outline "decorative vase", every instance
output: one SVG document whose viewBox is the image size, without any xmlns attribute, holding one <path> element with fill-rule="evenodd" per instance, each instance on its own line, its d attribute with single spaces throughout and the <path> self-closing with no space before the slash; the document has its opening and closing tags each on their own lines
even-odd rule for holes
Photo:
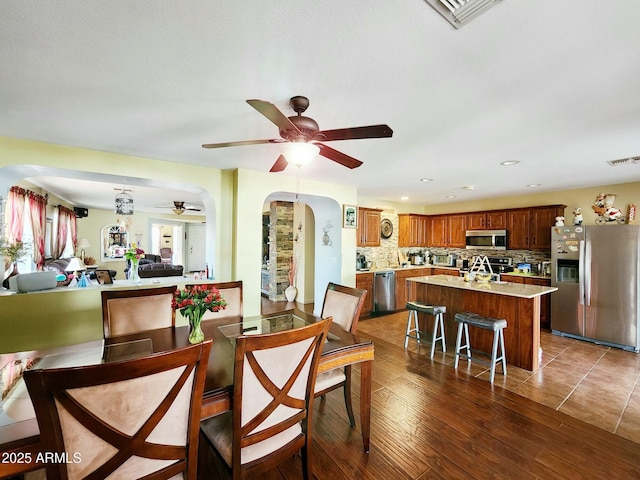
<svg viewBox="0 0 640 480">
<path fill-rule="evenodd" d="M 285 289 L 285 295 L 286 299 L 290 302 L 295 300 L 297 293 L 297 288 L 291 285 Z"/>
<path fill-rule="evenodd" d="M 2 283 L 2 286 L 7 289 L 9 288 L 9 279 L 14 276 L 19 274 L 17 262 L 15 261 L 14 260 L 12 270 Z"/>
<path fill-rule="evenodd" d="M 204 340 L 205 336 L 201 329 L 201 323 L 204 312 L 202 311 L 195 311 L 190 314 L 187 314 L 190 328 L 190 332 L 188 340 L 192 344 L 200 343 Z"/>
<path fill-rule="evenodd" d="M 139 284 L 140 282 L 139 272 L 138 269 L 139 265 L 139 261 L 140 260 L 136 259 L 135 260 L 131 260 L 130 264 L 129 275 L 129 282 L 133 284 Z"/>
</svg>

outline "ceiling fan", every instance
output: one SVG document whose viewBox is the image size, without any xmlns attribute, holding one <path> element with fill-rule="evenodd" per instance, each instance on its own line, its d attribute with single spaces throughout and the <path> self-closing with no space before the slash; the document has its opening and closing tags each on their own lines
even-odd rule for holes
<svg viewBox="0 0 640 480">
<path fill-rule="evenodd" d="M 284 170 L 289 163 L 302 164 L 302 159 L 295 157 L 298 153 L 293 149 L 308 150 L 309 160 L 318 154 L 351 169 L 359 167 L 363 162 L 321 143 L 328 141 L 391 137 L 393 133 L 392 129 L 386 124 L 321 131 L 316 121 L 301 114 L 309 107 L 309 99 L 303 96 L 295 96 L 290 99 L 290 105 L 297 115 L 287 117 L 272 103 L 258 99 L 248 100 L 246 102 L 272 122 L 278 127 L 281 138 L 230 142 L 209 144 L 203 144 L 202 148 L 216 148 L 271 143 L 289 143 L 290 149 L 281 154 L 271 168 L 269 172 L 278 172 Z"/>
<path fill-rule="evenodd" d="M 177 215 L 181 215 L 186 211 L 196 211 L 198 212 L 202 210 L 199 208 L 194 207 L 190 206 L 185 206 L 185 202 L 183 201 L 173 201 L 173 206 L 172 211 Z M 169 207 L 156 207 L 159 208 L 171 208 Z"/>
</svg>

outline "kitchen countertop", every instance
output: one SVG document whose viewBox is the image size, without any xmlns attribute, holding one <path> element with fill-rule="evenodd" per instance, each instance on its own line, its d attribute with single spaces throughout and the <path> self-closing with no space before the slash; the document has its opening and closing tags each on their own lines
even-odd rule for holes
<svg viewBox="0 0 640 480">
<path fill-rule="evenodd" d="M 456 267 L 451 267 L 429 264 L 423 265 L 411 265 L 404 267 L 399 266 L 379 267 L 375 267 L 369 270 L 356 270 L 356 274 L 365 273 L 372 273 L 386 271 L 413 270 L 417 269 L 432 268 L 438 268 L 456 270 L 460 270 Z"/>
<path fill-rule="evenodd" d="M 414 281 L 414 282 L 473 291 L 524 298 L 533 298 L 556 291 L 557 287 L 551 287 L 507 282 L 503 283 L 489 282 L 491 283 L 465 282 L 463 278 L 446 275 L 434 275 L 432 276 L 425 276 L 408 278 L 407 281 Z"/>
</svg>

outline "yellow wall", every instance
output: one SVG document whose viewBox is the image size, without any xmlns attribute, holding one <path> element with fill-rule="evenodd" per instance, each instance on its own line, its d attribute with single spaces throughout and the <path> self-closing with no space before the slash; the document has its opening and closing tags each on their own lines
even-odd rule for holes
<svg viewBox="0 0 640 480">
<path fill-rule="evenodd" d="M 626 217 L 628 213 L 628 204 L 640 205 L 640 182 L 633 182 L 624 184 L 608 185 L 551 192 L 543 192 L 517 196 L 492 198 L 470 202 L 461 202 L 426 206 L 424 211 L 428 214 L 455 213 L 461 212 L 523 207 L 541 205 L 562 204 L 566 205 L 565 215 L 567 224 L 572 223 L 573 217 L 572 213 L 576 207 L 581 207 L 585 225 L 594 225 L 596 216 L 591 207 L 599 193 L 616 194 L 617 196 L 614 206 L 622 211 L 622 214 Z"/>
</svg>

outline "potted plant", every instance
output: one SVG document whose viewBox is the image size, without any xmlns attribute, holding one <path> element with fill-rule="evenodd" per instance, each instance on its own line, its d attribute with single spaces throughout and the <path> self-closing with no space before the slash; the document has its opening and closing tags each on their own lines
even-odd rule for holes
<svg viewBox="0 0 640 480">
<path fill-rule="evenodd" d="M 9 278 L 18 274 L 18 270 L 17 261 L 26 255 L 29 250 L 29 246 L 20 240 L 10 243 L 4 239 L 0 239 L 0 255 L 9 260 L 9 263 L 13 265 L 12 270 L 2 284 L 3 288 L 9 288 Z"/>
</svg>

